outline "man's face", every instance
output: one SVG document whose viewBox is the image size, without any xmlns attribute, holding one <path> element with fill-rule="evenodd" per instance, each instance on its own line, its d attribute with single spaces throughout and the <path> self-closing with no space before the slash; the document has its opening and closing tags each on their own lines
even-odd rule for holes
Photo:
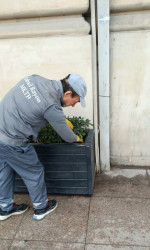
<svg viewBox="0 0 150 250">
<path fill-rule="evenodd" d="M 72 97 L 72 91 L 68 91 L 63 94 L 63 98 L 62 99 L 65 106 L 65 107 L 69 107 L 70 106 L 74 107 L 76 103 L 80 102 L 80 97 L 78 96 Z"/>
</svg>

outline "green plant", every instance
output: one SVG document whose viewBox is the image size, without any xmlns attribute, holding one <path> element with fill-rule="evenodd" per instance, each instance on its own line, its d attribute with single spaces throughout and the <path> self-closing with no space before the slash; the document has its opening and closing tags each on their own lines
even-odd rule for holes
<svg viewBox="0 0 150 250">
<path fill-rule="evenodd" d="M 46 144 L 51 143 L 59 143 L 63 142 L 63 141 L 59 135 L 56 132 L 50 124 L 48 124 L 48 125 L 41 129 L 38 135 L 38 142 Z M 67 118 L 74 126 L 73 130 L 76 135 L 77 135 L 84 140 L 89 131 L 89 128 L 91 124 L 89 119 L 87 119 L 80 117 L 71 117 L 73 118 L 68 117 Z"/>
</svg>

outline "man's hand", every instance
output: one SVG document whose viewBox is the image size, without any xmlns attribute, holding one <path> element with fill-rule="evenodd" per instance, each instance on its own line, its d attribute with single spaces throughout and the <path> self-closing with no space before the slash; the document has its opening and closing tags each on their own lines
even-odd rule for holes
<svg viewBox="0 0 150 250">
<path fill-rule="evenodd" d="M 72 123 L 67 119 L 66 118 L 66 122 L 71 129 L 73 130 L 74 127 Z"/>
<path fill-rule="evenodd" d="M 77 137 L 76 143 L 77 142 L 81 142 L 82 144 L 83 140 L 83 139 L 78 136 Z"/>
<path fill-rule="evenodd" d="M 72 123 L 67 119 L 66 118 L 66 122 L 70 129 L 71 127 L 72 131 L 74 127 Z M 77 137 L 76 143 L 77 142 L 78 142 L 82 143 L 83 141 L 83 139 L 78 136 Z"/>
</svg>

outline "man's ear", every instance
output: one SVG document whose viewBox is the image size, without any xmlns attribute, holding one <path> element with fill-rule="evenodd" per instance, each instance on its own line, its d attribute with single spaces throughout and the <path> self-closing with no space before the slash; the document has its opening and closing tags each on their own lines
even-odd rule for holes
<svg viewBox="0 0 150 250">
<path fill-rule="evenodd" d="M 69 90 L 65 92 L 64 95 L 67 96 L 72 95 L 72 91 L 69 91 Z"/>
</svg>

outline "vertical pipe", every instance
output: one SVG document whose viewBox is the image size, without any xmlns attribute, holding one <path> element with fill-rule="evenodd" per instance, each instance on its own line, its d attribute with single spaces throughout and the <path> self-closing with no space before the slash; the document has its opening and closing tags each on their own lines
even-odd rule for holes
<svg viewBox="0 0 150 250">
<path fill-rule="evenodd" d="M 94 116 L 93 118 L 94 122 L 95 140 L 95 148 L 96 166 L 96 171 L 97 173 L 100 172 L 100 165 L 99 146 L 99 126 L 98 115 L 99 117 L 98 110 L 98 90 L 97 81 L 98 83 L 97 74 L 97 55 L 96 36 L 96 11 L 95 0 L 90 0 L 91 17 L 91 21 L 92 39 L 92 73 L 93 91 L 93 99 L 94 105 L 93 110 Z"/>
<path fill-rule="evenodd" d="M 109 18 L 109 0 L 97 0 L 97 8 L 98 30 L 98 68 L 99 90 L 99 103 L 100 131 L 100 155 L 101 171 L 109 171 L 110 169 L 110 156 L 109 129 Z"/>
</svg>

